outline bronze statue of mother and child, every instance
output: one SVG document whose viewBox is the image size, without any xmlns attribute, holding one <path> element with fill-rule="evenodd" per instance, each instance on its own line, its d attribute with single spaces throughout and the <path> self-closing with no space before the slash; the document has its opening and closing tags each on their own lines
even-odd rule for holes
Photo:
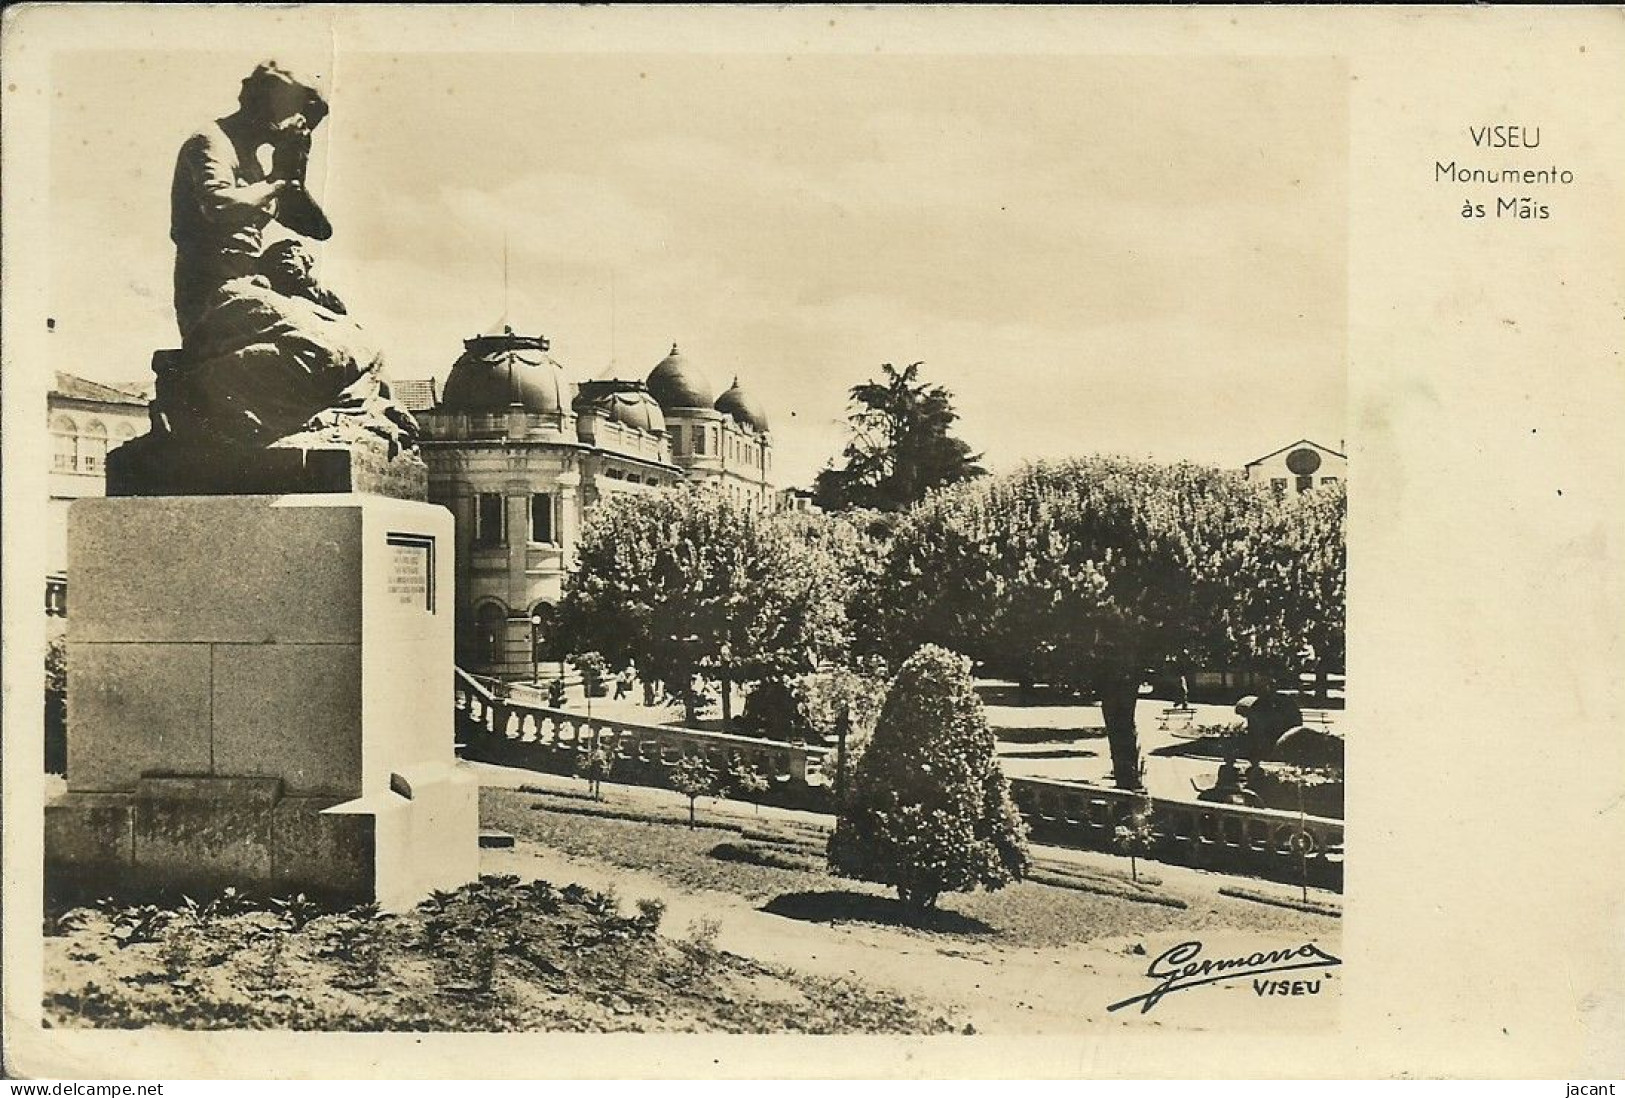
<svg viewBox="0 0 1625 1098">
<path fill-rule="evenodd" d="M 416 463 L 417 423 L 392 399 L 380 374 L 382 362 L 337 295 L 315 278 L 309 241 L 325 241 L 333 228 L 305 185 L 313 133 L 330 110 L 316 83 L 266 61 L 243 80 L 238 109 L 193 134 L 181 147 L 173 177 L 171 235 L 175 246 L 174 303 L 182 347 L 154 355 L 156 380 L 151 433 L 109 456 L 109 492 L 115 494 L 256 491 L 267 479 L 254 471 L 288 464 L 289 451 L 365 449 Z"/>
</svg>

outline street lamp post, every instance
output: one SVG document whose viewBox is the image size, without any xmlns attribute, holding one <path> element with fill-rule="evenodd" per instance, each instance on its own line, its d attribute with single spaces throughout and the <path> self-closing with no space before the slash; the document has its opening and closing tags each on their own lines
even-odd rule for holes
<svg viewBox="0 0 1625 1098">
<path fill-rule="evenodd" d="M 540 612 L 535 612 L 530 616 L 531 636 L 532 668 L 533 672 L 532 681 L 534 689 L 540 691 L 539 672 L 539 641 L 540 631 L 543 620 Z"/>
</svg>

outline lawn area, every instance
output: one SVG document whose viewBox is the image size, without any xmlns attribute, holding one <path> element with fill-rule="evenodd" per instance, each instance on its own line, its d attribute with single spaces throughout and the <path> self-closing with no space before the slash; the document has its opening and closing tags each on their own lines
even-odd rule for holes
<svg viewBox="0 0 1625 1098">
<path fill-rule="evenodd" d="M 600 802 L 564 782 L 514 775 L 482 790 L 482 824 L 516 836 L 514 849 L 487 851 L 487 877 L 398 915 L 325 911 L 301 901 L 81 908 L 47 923 L 44 1017 L 52 1027 L 349 1030 L 922 1034 L 979 1032 L 1066 1033 L 1106 1020 L 1105 1005 L 1140 988 L 1147 956 L 1184 940 L 1246 939 L 1245 949 L 1313 940 L 1335 949 L 1341 934 L 1336 912 L 1277 906 L 1289 891 L 1256 882 L 1223 896 L 1236 881 L 1177 867 L 1147 866 L 1135 882 L 1120 859 L 1036 847 L 1031 878 L 998 891 L 944 896 L 937 912 L 918 920 L 878 885 L 832 877 L 823 867 L 829 821 L 810 815 L 702 799 L 697 828 L 687 826 L 688 804 L 669 791 L 609 786 Z M 1211 991 L 1242 1009 L 1258 1009 L 1247 987 Z"/>
<path fill-rule="evenodd" d="M 674 799 L 665 805 L 606 786 L 603 803 L 554 789 L 517 790 L 489 788 L 482 791 L 481 817 L 485 824 L 566 854 L 645 872 L 687 890 L 719 892 L 745 898 L 763 910 L 809 921 L 875 923 L 922 935 L 971 937 L 1014 948 L 1049 948 L 1124 936 L 1213 930 L 1244 931 L 1287 937 L 1325 937 L 1338 933 L 1336 918 L 1219 895 L 1216 889 L 1177 888 L 1142 874 L 1140 883 L 1131 881 L 1126 858 L 1120 870 L 1081 865 L 1036 847 L 1032 878 L 997 891 L 943 896 L 937 918 L 925 925 L 910 925 L 902 909 L 881 886 L 834 877 L 822 867 L 827 824 L 753 816 L 746 810 L 702 801 L 697 829 L 687 827 L 687 806 Z"/>
</svg>

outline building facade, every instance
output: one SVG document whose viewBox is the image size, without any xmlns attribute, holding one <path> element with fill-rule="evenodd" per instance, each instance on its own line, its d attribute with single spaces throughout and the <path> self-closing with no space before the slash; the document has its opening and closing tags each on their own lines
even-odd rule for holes
<svg viewBox="0 0 1625 1098">
<path fill-rule="evenodd" d="M 690 481 L 714 482 L 735 499 L 763 507 L 773 506 L 776 498 L 772 482 L 772 443 L 765 412 L 735 376 L 731 387 L 719 395 L 701 369 L 682 355 L 675 343 L 668 354 L 651 371 L 645 384 L 665 415 L 674 459 Z"/>
<path fill-rule="evenodd" d="M 1309 440 L 1302 439 L 1247 463 L 1244 469 L 1247 479 L 1267 483 L 1278 493 L 1303 492 L 1317 486 L 1346 481 L 1348 461 L 1345 454 Z"/>
<path fill-rule="evenodd" d="M 67 584 L 67 512 L 74 499 L 105 496 L 105 462 L 108 451 L 146 432 L 149 423 L 146 393 L 103 384 L 58 371 L 47 397 L 47 419 L 53 453 L 48 479 L 46 611 L 49 617 L 60 618 L 66 614 Z"/>
<path fill-rule="evenodd" d="M 643 381 L 608 377 L 576 383 L 550 354 L 547 337 L 516 334 L 506 326 L 502 332 L 470 338 L 441 390 L 420 381 L 393 385 L 421 422 L 430 499 L 453 511 L 456 533 L 457 657 L 461 665 L 480 673 L 527 679 L 536 673 L 535 650 L 547 638 L 585 515 L 596 503 L 612 495 L 650 493 L 688 481 L 715 482 L 737 499 L 772 505 L 771 442 L 764 414 L 737 383 L 719 398 L 710 396 L 704 376 L 674 350 Z"/>
</svg>

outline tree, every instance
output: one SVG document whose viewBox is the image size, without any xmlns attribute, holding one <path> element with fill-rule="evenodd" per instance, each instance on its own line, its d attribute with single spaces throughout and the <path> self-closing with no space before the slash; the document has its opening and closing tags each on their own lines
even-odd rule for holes
<svg viewBox="0 0 1625 1098">
<path fill-rule="evenodd" d="M 917 912 L 931 909 L 943 891 L 970 891 L 978 885 L 994 889 L 1022 876 L 1027 867 L 1026 830 L 996 761 L 994 738 L 970 679 L 968 661 L 945 649 L 926 645 L 904 664 L 889 692 L 828 845 L 829 864 L 835 873 L 893 886 L 904 904 Z"/>
<path fill-rule="evenodd" d="M 1306 819 L 1305 798 L 1306 789 L 1338 783 L 1342 780 L 1341 772 L 1329 767 L 1287 764 L 1279 768 L 1280 776 L 1287 783 L 1295 787 L 1296 792 L 1298 819 L 1297 830 L 1291 835 L 1290 849 L 1297 856 L 1302 900 L 1308 901 L 1308 856 L 1315 846 L 1314 834 L 1308 830 Z"/>
<path fill-rule="evenodd" d="M 840 652 L 847 642 L 840 570 L 830 553 L 807 540 L 785 516 L 763 513 L 704 486 L 646 496 L 613 497 L 598 504 L 588 518 L 560 608 L 559 630 L 574 647 L 600 651 L 616 667 L 635 661 L 643 677 L 659 679 L 684 702 L 689 723 L 697 719 L 697 703 L 689 684 L 697 676 L 720 683 L 724 727 L 732 725 L 732 686 L 811 670 L 821 660 Z"/>
<path fill-rule="evenodd" d="M 1098 695 L 1108 735 L 1114 780 L 1122 788 L 1140 788 L 1139 748 L 1134 718 L 1139 686 L 1154 670 L 1237 666 L 1273 645 L 1291 644 L 1301 621 L 1289 627 L 1281 613 L 1263 620 L 1256 598 L 1248 592 L 1280 526 L 1269 491 L 1219 468 L 1099 457 L 1031 465 L 1010 475 L 964 484 L 936 495 L 904 516 L 894 534 L 883 587 L 891 594 L 875 611 L 886 620 L 879 628 L 893 652 L 921 642 L 956 643 L 986 664 L 1020 679 L 1038 679 Z"/>
<path fill-rule="evenodd" d="M 752 803 L 759 813 L 760 799 L 769 789 L 770 784 L 767 778 L 756 768 L 736 753 L 724 778 L 728 789 L 733 793 Z"/>
<path fill-rule="evenodd" d="M 872 510 L 855 510 L 841 513 L 812 513 L 790 512 L 780 516 L 780 522 L 788 534 L 808 550 L 828 557 L 836 567 L 841 587 L 849 654 L 858 657 L 872 657 L 882 649 L 875 629 L 873 609 L 884 596 L 884 565 L 896 516 Z"/>
<path fill-rule="evenodd" d="M 1131 811 L 1115 829 L 1114 837 L 1117 847 L 1131 859 L 1131 879 L 1137 883 L 1137 858 L 1148 855 L 1154 848 L 1158 838 L 1153 819 L 1153 803 L 1149 795 L 1143 792 L 1136 797 Z"/>
<path fill-rule="evenodd" d="M 691 830 L 696 824 L 696 802 L 700 796 L 715 796 L 718 788 L 717 776 L 704 759 L 698 756 L 685 756 L 672 768 L 668 777 L 673 788 L 689 800 L 689 826 Z"/>
<path fill-rule="evenodd" d="M 894 512 L 906 509 L 935 489 L 983 475 L 978 456 L 950 431 L 959 416 L 953 411 L 951 394 L 946 388 L 919 380 L 922 362 L 914 362 L 900 371 L 889 363 L 883 364 L 881 376 L 854 387 L 850 392 L 852 437 L 843 453 L 845 466 L 827 468 L 819 474 L 814 485 L 815 502 L 827 511 L 840 511 L 858 507 Z"/>
<path fill-rule="evenodd" d="M 1241 649 L 1252 668 L 1282 680 L 1291 672 L 1308 669 L 1315 673 L 1319 698 L 1325 699 L 1327 674 L 1344 670 L 1347 578 L 1345 532 L 1347 499 L 1345 483 L 1338 482 L 1275 499 L 1267 509 L 1245 581 L 1240 584 L 1236 630 L 1243 640 Z M 1303 666 L 1305 651 L 1314 653 L 1308 667 Z"/>
<path fill-rule="evenodd" d="M 575 773 L 587 782 L 590 795 L 596 800 L 602 800 L 602 782 L 611 775 L 615 760 L 608 750 L 595 741 L 588 750 L 578 754 L 575 761 Z"/>
</svg>

